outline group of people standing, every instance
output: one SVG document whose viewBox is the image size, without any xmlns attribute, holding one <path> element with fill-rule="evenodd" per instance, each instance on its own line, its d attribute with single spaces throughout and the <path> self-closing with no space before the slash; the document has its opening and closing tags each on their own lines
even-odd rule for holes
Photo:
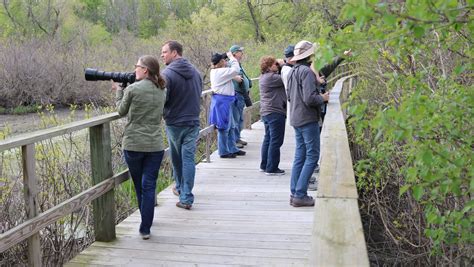
<svg viewBox="0 0 474 267">
<path fill-rule="evenodd" d="M 313 43 L 303 40 L 296 44 L 296 46 L 290 45 L 284 50 L 285 59 L 277 59 L 271 56 L 265 56 L 260 59 L 260 67 L 261 73 L 259 81 L 261 107 L 260 112 L 265 128 L 265 135 L 261 150 L 261 157 L 260 170 L 269 175 L 284 175 L 285 171 L 278 167 L 280 160 L 280 148 L 284 141 L 285 125 L 287 110 L 287 103 L 289 103 L 290 125 L 294 127 L 296 142 L 296 149 L 291 173 L 290 188 L 290 205 L 295 207 L 308 206 L 314 206 L 314 199 L 307 194 L 308 189 L 316 190 L 316 179 L 312 173 L 319 172 L 320 144 L 320 133 L 325 113 L 325 106 L 329 99 L 329 94 L 325 91 L 326 82 L 325 77 L 329 76 L 343 59 L 338 57 L 331 63 L 318 70 L 314 67 L 313 56 L 316 48 Z M 350 50 L 344 52 L 344 55 L 350 55 Z"/>
<path fill-rule="evenodd" d="M 112 89 L 116 91 L 116 99 L 118 114 L 127 118 L 122 144 L 125 158 L 134 185 L 141 217 L 139 232 L 143 239 L 150 239 L 150 230 L 153 220 L 157 178 L 164 152 L 162 119 L 164 119 L 175 183 L 173 193 L 179 197 L 176 207 L 191 210 L 194 200 L 193 190 L 195 174 L 195 154 L 200 125 L 199 117 L 201 96 L 203 84 L 201 76 L 197 69 L 183 57 L 183 46 L 176 41 L 167 41 L 161 48 L 161 59 L 167 67 L 161 73 L 158 57 L 148 55 L 140 57 L 135 65 L 136 82 L 124 88 L 113 82 Z M 290 104 L 290 124 L 294 127 L 296 135 L 296 151 L 291 174 L 290 191 L 290 204 L 296 207 L 314 205 L 314 201 L 307 193 L 309 178 L 316 168 L 319 157 L 319 121 L 321 117 L 321 108 L 328 99 L 328 93 L 321 94 L 321 87 L 323 83 L 323 74 L 315 71 L 311 64 L 311 59 L 314 52 L 314 44 L 302 40 L 295 47 L 289 46 L 285 51 L 286 61 L 276 59 L 270 56 L 263 57 L 260 61 L 261 76 L 259 81 L 261 102 L 261 115 L 265 128 L 265 135 L 261 150 L 260 170 L 269 175 L 282 175 L 286 172 L 279 168 L 280 150 L 284 140 L 287 100 Z M 251 104 L 249 97 L 249 90 L 253 85 L 241 65 L 244 48 L 234 44 L 227 53 L 216 53 L 211 56 L 212 67 L 210 75 L 211 87 L 213 91 L 210 113 L 210 122 L 218 129 L 218 153 L 221 158 L 233 158 L 246 155 L 245 151 L 241 150 L 247 143 L 239 137 L 243 126 L 243 108 Z"/>
</svg>

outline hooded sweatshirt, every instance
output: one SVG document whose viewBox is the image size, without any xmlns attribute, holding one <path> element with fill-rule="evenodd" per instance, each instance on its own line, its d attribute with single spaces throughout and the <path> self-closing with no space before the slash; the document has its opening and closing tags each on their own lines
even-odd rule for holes
<svg viewBox="0 0 474 267">
<path fill-rule="evenodd" d="M 164 69 L 162 73 L 166 80 L 167 93 L 166 100 L 164 107 L 164 118 L 167 126 L 199 126 L 200 105 L 202 88 L 202 79 L 200 74 L 195 67 L 182 57 L 178 59 L 174 60 Z"/>
<path fill-rule="evenodd" d="M 290 125 L 294 127 L 300 127 L 310 123 L 319 121 L 321 111 L 321 107 L 324 103 L 324 100 L 317 88 L 316 83 L 316 78 L 309 66 L 297 63 L 290 71 L 288 77 L 287 97 L 289 102 L 291 103 L 290 108 Z"/>
</svg>

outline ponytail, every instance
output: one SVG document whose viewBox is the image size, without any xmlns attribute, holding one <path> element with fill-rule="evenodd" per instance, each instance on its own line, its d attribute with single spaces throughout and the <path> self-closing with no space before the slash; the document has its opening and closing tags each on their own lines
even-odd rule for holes
<svg viewBox="0 0 474 267">
<path fill-rule="evenodd" d="M 166 83 L 166 82 L 160 73 L 160 67 L 158 59 L 156 57 L 148 55 L 147 55 L 140 57 L 139 61 L 148 69 L 148 75 L 147 79 L 153 82 L 153 84 L 157 87 L 163 90 L 165 89 Z"/>
</svg>

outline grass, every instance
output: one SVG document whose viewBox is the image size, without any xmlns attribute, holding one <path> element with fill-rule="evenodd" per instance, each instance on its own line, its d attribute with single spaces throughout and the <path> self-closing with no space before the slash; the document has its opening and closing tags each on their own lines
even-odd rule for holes
<svg viewBox="0 0 474 267">
<path fill-rule="evenodd" d="M 38 111 L 38 107 L 36 106 L 19 106 L 12 108 L 7 108 L 0 106 L 0 114 L 7 115 L 9 114 L 14 115 L 22 115 L 30 113 L 35 113 Z"/>
</svg>

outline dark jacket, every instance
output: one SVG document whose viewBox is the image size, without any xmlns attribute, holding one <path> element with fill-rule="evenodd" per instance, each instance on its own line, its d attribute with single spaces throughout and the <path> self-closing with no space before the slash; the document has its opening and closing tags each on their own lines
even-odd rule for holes
<svg viewBox="0 0 474 267">
<path fill-rule="evenodd" d="M 167 94 L 164 109 L 164 118 L 166 122 L 166 125 L 179 126 L 199 126 L 200 105 L 202 88 L 202 79 L 200 74 L 195 67 L 182 57 L 171 62 L 162 73 L 166 80 Z"/>
<path fill-rule="evenodd" d="M 268 72 L 261 75 L 259 79 L 260 99 L 261 102 L 260 111 L 261 116 L 265 116 L 274 113 L 278 113 L 282 114 L 286 116 L 286 111 L 287 99 L 284 85 L 281 77 L 279 74 L 272 72 Z"/>
<path fill-rule="evenodd" d="M 334 58 L 333 62 L 329 64 L 327 64 L 322 68 L 319 71 L 319 73 L 323 75 L 327 78 L 336 68 L 336 67 L 345 59 L 341 57 L 338 57 Z"/>
<path fill-rule="evenodd" d="M 239 83 L 234 80 L 232 80 L 234 87 L 235 92 L 242 94 L 246 94 L 252 86 L 252 82 L 251 81 L 245 72 L 241 64 L 239 62 L 240 69 L 239 74 L 243 79 L 241 83 Z M 229 67 L 231 66 L 229 65 L 228 65 Z"/>
<path fill-rule="evenodd" d="M 296 64 L 290 71 L 288 77 L 288 100 L 290 103 L 290 125 L 296 127 L 300 127 L 312 122 L 319 122 L 321 111 L 321 107 L 324 103 L 324 100 L 316 86 L 316 78 L 309 66 L 302 64 Z"/>
</svg>

